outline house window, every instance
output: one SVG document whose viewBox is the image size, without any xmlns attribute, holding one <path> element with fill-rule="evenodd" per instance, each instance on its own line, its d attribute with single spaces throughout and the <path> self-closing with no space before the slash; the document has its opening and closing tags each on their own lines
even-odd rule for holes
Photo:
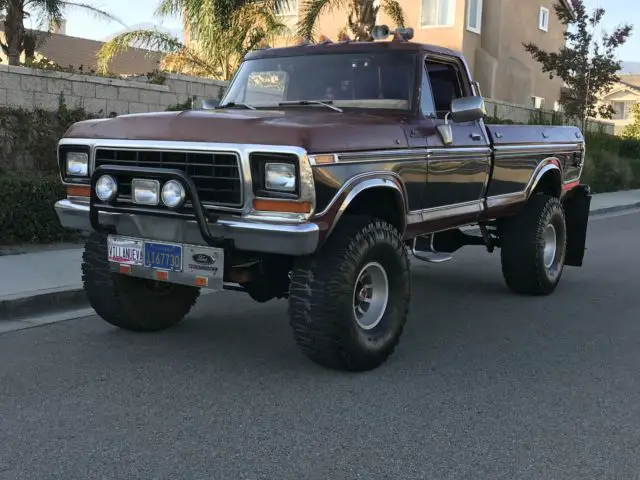
<svg viewBox="0 0 640 480">
<path fill-rule="evenodd" d="M 481 30 L 482 11 L 483 1 L 481 0 L 467 0 L 467 29 L 472 32 L 480 34 Z"/>
<path fill-rule="evenodd" d="M 532 100 L 533 108 L 536 109 L 542 109 L 544 108 L 545 100 L 543 97 L 532 96 Z"/>
<path fill-rule="evenodd" d="M 276 15 L 289 16 L 293 15 L 297 15 L 298 11 L 298 0 L 276 0 L 275 9 Z"/>
<path fill-rule="evenodd" d="M 539 18 L 539 29 L 543 31 L 548 32 L 550 10 L 549 9 L 545 7 L 541 7 L 540 9 Z"/>
<path fill-rule="evenodd" d="M 626 120 L 630 117 L 631 109 L 633 102 L 613 101 L 611 104 L 615 112 L 613 119 L 618 120 Z"/>
<path fill-rule="evenodd" d="M 421 27 L 432 27 L 453 26 L 455 22 L 455 6 L 456 0 L 421 0 Z"/>
</svg>

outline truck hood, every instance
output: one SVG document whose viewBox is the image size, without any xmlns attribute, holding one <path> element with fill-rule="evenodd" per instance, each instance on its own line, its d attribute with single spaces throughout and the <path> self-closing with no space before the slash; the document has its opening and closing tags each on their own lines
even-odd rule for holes
<svg viewBox="0 0 640 480">
<path fill-rule="evenodd" d="M 367 149 L 407 148 L 408 142 L 403 125 L 407 119 L 396 114 L 377 114 L 357 112 L 322 111 L 320 107 L 296 107 L 280 110 L 192 110 L 180 112 L 163 112 L 125 115 L 111 119 L 88 120 L 76 123 L 65 133 L 65 138 L 180 141 L 283 145 L 303 147 L 310 153 L 318 153 L 334 151 L 351 151 Z"/>
</svg>

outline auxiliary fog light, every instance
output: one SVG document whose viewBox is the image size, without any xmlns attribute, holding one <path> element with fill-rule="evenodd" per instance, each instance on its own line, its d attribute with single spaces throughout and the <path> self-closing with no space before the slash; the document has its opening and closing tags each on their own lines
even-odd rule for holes
<svg viewBox="0 0 640 480">
<path fill-rule="evenodd" d="M 103 175 L 97 180 L 95 188 L 96 194 L 100 200 L 104 202 L 108 202 L 114 199 L 117 193 L 118 189 L 118 185 L 116 181 L 112 176 L 108 175 Z"/>
<path fill-rule="evenodd" d="M 162 188 L 161 195 L 162 202 L 169 208 L 176 208 L 180 206 L 184 201 L 186 196 L 186 192 L 184 187 L 178 181 L 174 180 L 170 180 L 166 182 Z"/>
<path fill-rule="evenodd" d="M 132 181 L 132 196 L 134 203 L 138 204 L 154 206 L 158 205 L 160 192 L 160 184 L 158 180 L 134 178 Z"/>
</svg>

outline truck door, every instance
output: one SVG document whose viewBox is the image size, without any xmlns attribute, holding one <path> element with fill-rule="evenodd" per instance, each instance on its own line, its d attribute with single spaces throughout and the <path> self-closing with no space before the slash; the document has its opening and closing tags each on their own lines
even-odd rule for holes
<svg viewBox="0 0 640 480">
<path fill-rule="evenodd" d="M 461 221 L 480 213 L 482 208 L 484 195 L 490 172 L 491 160 L 490 144 L 482 121 L 459 123 L 450 122 L 453 139 L 452 144 L 446 144 L 437 128 L 438 125 L 443 125 L 453 99 L 473 95 L 470 81 L 459 59 L 443 55 L 429 55 L 425 56 L 425 83 L 428 83 L 428 91 L 424 91 L 423 82 L 423 110 L 431 95 L 432 104 L 426 108 L 432 108 L 432 117 L 433 128 L 429 130 L 427 138 L 428 171 L 423 204 L 423 217 L 426 222 L 439 216 L 458 217 Z"/>
</svg>

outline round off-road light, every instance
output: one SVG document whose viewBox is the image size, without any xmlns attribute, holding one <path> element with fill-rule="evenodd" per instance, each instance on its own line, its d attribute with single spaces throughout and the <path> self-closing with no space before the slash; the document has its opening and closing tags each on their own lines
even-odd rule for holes
<svg viewBox="0 0 640 480">
<path fill-rule="evenodd" d="M 112 176 L 108 175 L 102 175 L 98 180 L 95 187 L 96 193 L 99 199 L 104 202 L 108 202 L 114 199 L 117 193 L 118 189 L 118 185 L 116 181 Z"/>
<path fill-rule="evenodd" d="M 162 202 L 169 208 L 176 208 L 181 205 L 184 201 L 186 194 L 184 187 L 176 180 L 170 180 L 166 182 L 162 188 L 161 195 Z"/>
</svg>

